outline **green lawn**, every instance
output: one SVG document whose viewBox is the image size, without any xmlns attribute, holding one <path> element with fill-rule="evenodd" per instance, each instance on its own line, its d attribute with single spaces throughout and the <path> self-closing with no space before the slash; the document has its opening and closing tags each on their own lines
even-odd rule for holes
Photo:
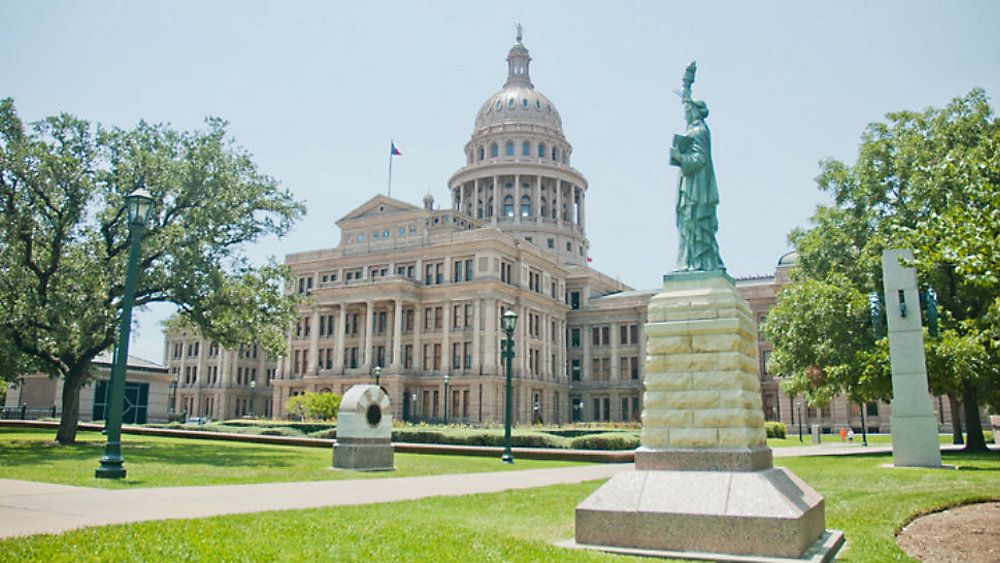
<svg viewBox="0 0 1000 563">
<path fill-rule="evenodd" d="M 0 551 L 7 559 L 46 561 L 143 560 L 298 560 L 541 561 L 595 561 L 617 559 L 610 556 L 557 549 L 550 542 L 573 536 L 573 508 L 601 483 L 590 483 L 460 497 L 427 499 L 377 505 L 275 512 L 180 521 L 166 521 L 95 528 L 54 536 L 40 536 L 0 541 Z M 946 506 L 977 500 L 1000 499 L 1000 454 L 974 455 L 944 453 L 944 462 L 960 466 L 960 470 L 894 469 L 879 467 L 891 461 L 891 455 L 790 458 L 778 460 L 825 495 L 828 527 L 845 530 L 849 545 L 842 561 L 897 561 L 908 560 L 895 544 L 894 533 L 914 515 Z"/>
<path fill-rule="evenodd" d="M 123 452 L 129 477 L 123 481 L 98 479 L 93 476 L 103 449 L 104 437 L 96 432 L 79 432 L 77 445 L 67 447 L 58 446 L 53 442 L 54 430 L 0 428 L 0 477 L 82 486 L 113 488 L 232 484 L 340 479 L 379 478 L 495 471 L 579 465 L 573 462 L 520 460 L 513 466 L 501 463 L 498 458 L 405 454 L 395 454 L 396 472 L 359 472 L 330 470 L 333 449 L 130 435 L 123 436 Z"/>
</svg>

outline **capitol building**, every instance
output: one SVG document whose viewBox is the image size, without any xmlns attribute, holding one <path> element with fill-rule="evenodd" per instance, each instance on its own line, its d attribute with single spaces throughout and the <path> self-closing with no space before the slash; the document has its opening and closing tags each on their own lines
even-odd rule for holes
<svg viewBox="0 0 1000 563">
<path fill-rule="evenodd" d="M 464 147 L 465 164 L 448 179 L 450 203 L 439 206 L 429 194 L 420 206 L 378 194 L 336 222 L 341 234 L 337 246 L 287 254 L 285 262 L 295 274 L 292 290 L 308 297 L 300 307 L 300 318 L 288 333 L 289 355 L 274 360 L 252 347 L 230 352 L 181 329 L 166 330 L 166 364 L 177 381 L 175 408 L 190 415 L 221 419 L 249 415 L 284 417 L 287 399 L 306 392 L 344 392 L 353 385 L 378 381 L 393 401 L 393 416 L 406 420 L 442 420 L 478 424 L 501 423 L 504 414 L 505 384 L 500 316 L 509 309 L 517 313 L 512 404 L 514 423 L 638 422 L 642 411 L 647 304 L 659 289 L 635 290 L 589 266 L 586 205 L 589 182 L 577 168 L 556 104 L 536 89 L 530 76 L 530 54 L 519 38 L 507 55 L 507 76 L 502 88 L 488 97 L 475 115 L 473 133 Z M 757 323 L 762 321 L 795 258 L 793 253 L 782 257 L 772 275 L 737 280 L 737 287 L 749 302 Z M 765 419 L 795 422 L 791 398 L 780 397 L 776 381 L 764 371 L 771 344 L 757 341 Z M 806 409 L 818 422 L 855 421 L 845 400 L 825 409 Z M 879 425 L 878 412 L 870 423 Z"/>
</svg>

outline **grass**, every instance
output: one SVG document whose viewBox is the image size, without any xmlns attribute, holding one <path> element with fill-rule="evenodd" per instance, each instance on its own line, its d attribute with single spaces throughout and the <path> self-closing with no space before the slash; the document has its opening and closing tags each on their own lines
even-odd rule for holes
<svg viewBox="0 0 1000 563">
<path fill-rule="evenodd" d="M 396 561 L 608 561 L 622 558 L 555 548 L 551 542 L 573 536 L 573 508 L 602 483 L 593 482 L 516 491 L 362 506 L 274 512 L 177 521 L 164 521 L 86 529 L 57 536 L 38 536 L 0 541 L 0 553 L 13 560 L 58 561 L 153 560 L 252 560 L 299 561 L 322 560 L 355 561 L 381 560 Z M 945 453 L 944 462 L 961 466 L 960 470 L 890 469 L 879 467 L 892 459 L 888 455 L 794 458 L 780 461 L 826 496 L 827 527 L 844 530 L 849 544 L 840 561 L 909 561 L 896 545 L 894 535 L 912 516 L 957 503 L 1000 498 L 1000 454 L 969 455 Z"/>
<path fill-rule="evenodd" d="M 494 458 L 407 454 L 396 453 L 395 458 L 397 470 L 392 472 L 367 472 L 331 471 L 332 449 L 129 435 L 124 436 L 122 449 L 129 478 L 120 481 L 93 478 L 103 449 L 104 438 L 100 433 L 81 431 L 75 446 L 57 446 L 53 440 L 54 430 L 0 428 L 0 477 L 90 487 L 117 488 L 236 484 L 341 479 L 385 478 L 456 473 L 468 473 L 577 465 L 572 462 L 529 460 L 519 460 L 514 468 Z"/>
</svg>

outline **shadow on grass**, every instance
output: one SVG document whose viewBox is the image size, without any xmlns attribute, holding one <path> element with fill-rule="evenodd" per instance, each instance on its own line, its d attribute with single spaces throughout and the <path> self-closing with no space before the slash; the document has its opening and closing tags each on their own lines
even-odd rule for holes
<svg viewBox="0 0 1000 563">
<path fill-rule="evenodd" d="M 164 443 L 131 443 L 126 439 L 122 445 L 122 454 L 129 464 L 209 465 L 224 467 L 265 467 L 284 468 L 291 467 L 289 452 L 251 446 L 235 447 L 216 444 Z M 63 446 L 53 441 L 14 440 L 6 443 L 0 443 L 0 463 L 7 466 L 35 465 L 63 461 L 75 461 L 97 460 L 103 451 L 104 441 L 82 440 L 73 445 Z"/>
</svg>

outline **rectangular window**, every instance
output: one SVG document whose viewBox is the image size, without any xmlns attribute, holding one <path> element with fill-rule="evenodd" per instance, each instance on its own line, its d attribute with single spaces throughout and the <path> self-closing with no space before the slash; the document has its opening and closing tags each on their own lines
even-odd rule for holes
<svg viewBox="0 0 1000 563">
<path fill-rule="evenodd" d="M 580 291 L 575 291 L 570 293 L 570 303 L 571 309 L 576 310 L 580 309 L 581 302 L 580 301 Z"/>
<path fill-rule="evenodd" d="M 580 381 L 581 375 L 581 359 L 572 359 L 571 362 L 571 381 Z"/>
<path fill-rule="evenodd" d="M 465 262 L 465 281 L 471 281 L 473 278 L 473 259 L 466 259 Z"/>
<path fill-rule="evenodd" d="M 592 346 L 600 346 L 600 327 L 592 327 Z"/>
<path fill-rule="evenodd" d="M 462 273 L 464 262 L 460 260 L 458 260 L 453 263 L 453 277 L 452 281 L 455 283 L 462 281 L 463 277 Z"/>
</svg>

